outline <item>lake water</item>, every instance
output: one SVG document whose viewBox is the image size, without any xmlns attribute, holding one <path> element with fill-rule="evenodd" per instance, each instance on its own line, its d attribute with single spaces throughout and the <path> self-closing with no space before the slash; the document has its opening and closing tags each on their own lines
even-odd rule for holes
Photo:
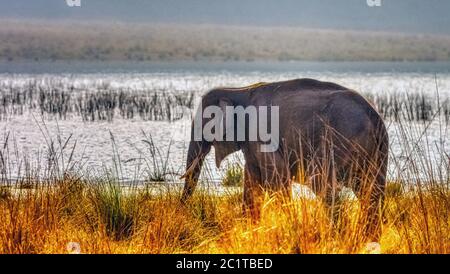
<svg viewBox="0 0 450 274">
<path fill-rule="evenodd" d="M 195 99 L 213 87 L 224 86 L 238 87 L 260 82 L 278 81 L 305 77 L 334 82 L 367 94 L 425 94 L 434 100 L 446 101 L 450 96 L 450 63 L 406 63 L 360 62 L 329 63 L 299 62 L 277 63 L 257 62 L 243 63 L 132 63 L 41 62 L 37 63 L 0 63 L 0 87 L 6 88 L 25 89 L 30 82 L 44 83 L 49 88 L 55 83 L 64 83 L 79 90 L 104 84 L 110 89 L 126 89 L 132 92 L 143 93 L 157 91 L 177 94 L 188 92 L 195 94 Z M 68 159 L 73 159 L 85 173 L 94 176 L 103 174 L 106 169 L 113 169 L 125 182 L 134 179 L 144 180 L 148 173 L 167 159 L 173 181 L 183 171 L 187 146 L 189 141 L 190 119 L 188 115 L 181 119 L 172 122 L 162 121 L 144 121 L 139 118 L 127 119 L 117 117 L 112 121 L 101 121 L 87 122 L 75 114 L 61 120 L 56 116 L 43 116 L 36 110 L 26 110 L 23 114 L 10 116 L 0 121 L 0 137 L 5 138 L 9 135 L 9 178 L 24 176 L 25 161 L 29 170 L 42 170 L 48 162 L 48 150 L 53 140 L 56 145 L 70 137 L 58 161 L 61 166 L 67 165 Z M 403 169 L 407 169 L 412 157 L 421 157 L 432 165 L 431 169 L 441 172 L 450 152 L 448 125 L 438 114 L 433 120 L 425 122 L 410 122 L 401 126 L 393 121 L 387 121 L 391 142 L 391 150 L 389 175 L 391 179 L 396 178 Z M 227 162 L 219 169 L 215 169 L 212 152 L 208 157 L 204 176 L 216 180 L 220 179 Z M 157 163 L 153 162 L 147 141 L 150 135 L 158 151 Z M 401 132 L 408 134 L 412 144 L 408 147 L 400 142 Z M 240 154 L 229 157 L 228 162 L 243 160 Z M 423 166 L 421 172 L 425 174 L 428 167 Z M 73 156 L 71 149 L 76 145 Z"/>
</svg>

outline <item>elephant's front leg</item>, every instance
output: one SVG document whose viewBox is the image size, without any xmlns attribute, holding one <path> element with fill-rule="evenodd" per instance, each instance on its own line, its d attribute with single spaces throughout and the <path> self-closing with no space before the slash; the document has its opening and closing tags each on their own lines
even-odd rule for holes
<svg viewBox="0 0 450 274">
<path fill-rule="evenodd" d="M 262 202 L 264 198 L 264 193 L 261 184 L 260 172 L 258 167 L 246 162 L 244 170 L 244 178 L 243 201 L 243 211 L 245 215 L 251 216 L 253 220 L 259 219 L 260 215 L 260 211 Z"/>
</svg>

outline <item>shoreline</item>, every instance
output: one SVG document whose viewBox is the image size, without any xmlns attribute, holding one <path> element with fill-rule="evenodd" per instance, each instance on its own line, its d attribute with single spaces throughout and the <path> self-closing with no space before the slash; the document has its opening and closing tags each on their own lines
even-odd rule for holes
<svg viewBox="0 0 450 274">
<path fill-rule="evenodd" d="M 96 74 L 135 73 L 153 73 L 216 72 L 220 71 L 241 72 L 295 72 L 350 73 L 419 73 L 423 74 L 450 73 L 450 61 L 354 61 L 302 61 L 294 60 L 290 61 L 268 60 L 242 61 L 194 61 L 190 60 L 172 61 L 133 61 L 111 60 L 98 61 L 80 60 L 41 60 L 37 61 L 31 60 L 10 61 L 0 60 L 0 74 Z"/>
</svg>

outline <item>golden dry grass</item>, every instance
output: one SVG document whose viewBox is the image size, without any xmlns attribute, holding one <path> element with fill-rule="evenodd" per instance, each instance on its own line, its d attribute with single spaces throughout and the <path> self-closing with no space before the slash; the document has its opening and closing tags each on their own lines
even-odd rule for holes
<svg viewBox="0 0 450 274">
<path fill-rule="evenodd" d="M 367 246 L 368 241 L 363 232 L 364 215 L 359 210 L 358 202 L 354 200 L 343 200 L 339 218 L 333 224 L 327 210 L 318 199 L 303 198 L 284 203 L 270 197 L 266 197 L 260 222 L 255 223 L 242 215 L 240 195 L 230 194 L 221 197 L 204 193 L 197 193 L 191 202 L 184 206 L 178 202 L 178 191 L 166 191 L 156 194 L 144 189 L 125 190 L 108 181 L 94 184 L 68 178 L 52 186 L 36 186 L 30 189 L 2 189 L 0 200 L 0 253 L 69 253 L 68 246 L 71 242 L 79 243 L 82 253 L 364 253 L 379 252 Z M 405 192 L 395 190 L 388 192 L 385 209 L 383 231 L 380 241 L 382 253 L 450 253 L 450 193 L 446 186 L 414 188 Z"/>
<path fill-rule="evenodd" d="M 79 245 L 81 253 L 418 253 L 450 253 L 450 158 L 445 145 L 449 141 L 446 127 L 439 107 L 432 121 L 419 124 L 403 122 L 397 125 L 390 139 L 399 142 L 401 154 L 391 152 L 390 161 L 394 165 L 389 178 L 397 178 L 387 186 L 381 237 L 378 244 L 368 244 L 371 240 L 366 237 L 364 229 L 367 218 L 361 208 L 368 207 L 354 199 L 342 199 L 338 201 L 341 206 L 337 214 L 331 214 L 320 200 L 307 195 L 290 201 L 281 201 L 273 197 L 265 197 L 260 221 L 254 222 L 242 214 L 241 194 L 228 194 L 221 196 L 203 191 L 197 191 L 192 199 L 184 205 L 179 202 L 180 194 L 176 188 L 170 187 L 158 189 L 137 186 L 121 187 L 114 170 L 107 171 L 104 177 L 90 178 L 89 173 L 79 173 L 72 162 L 63 157 L 65 151 L 72 155 L 74 149 L 67 146 L 68 141 L 58 137 L 54 142 L 49 136 L 48 170 L 44 170 L 44 177 L 33 177 L 33 170 L 27 171 L 13 183 L 10 167 L 19 154 L 11 146 L 8 134 L 0 148 L 0 160 L 3 169 L 0 173 L 0 253 L 67 253 L 74 249 L 74 244 Z M 154 161 L 161 161 L 161 170 L 166 171 L 166 158 L 152 155 Z M 227 179 L 241 180 L 238 170 L 226 174 Z M 430 127 L 436 121 L 439 132 L 430 131 Z M 115 161 L 115 157 L 112 162 L 120 166 L 120 160 Z M 111 137 L 115 154 L 114 138 Z"/>
</svg>

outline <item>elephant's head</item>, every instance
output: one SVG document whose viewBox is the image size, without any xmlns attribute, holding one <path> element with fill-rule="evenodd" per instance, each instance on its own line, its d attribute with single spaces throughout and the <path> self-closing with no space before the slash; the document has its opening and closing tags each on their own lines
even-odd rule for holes
<svg viewBox="0 0 450 274">
<path fill-rule="evenodd" d="M 185 184 L 182 196 L 182 201 L 186 201 L 192 194 L 197 184 L 203 163 L 206 156 L 209 152 L 214 145 L 216 166 L 219 167 L 224 158 L 230 154 L 239 150 L 240 146 L 238 142 L 225 140 L 227 125 L 225 116 L 217 117 L 217 113 L 225 113 L 226 106 L 246 106 L 247 96 L 243 91 L 223 90 L 212 90 L 202 97 L 201 104 L 197 110 L 192 124 L 191 133 L 191 138 L 188 150 L 185 174 L 181 177 L 185 179 Z M 220 123 L 221 131 L 216 130 L 218 125 L 216 122 L 215 134 L 215 138 L 205 135 L 203 129 L 214 124 L 214 119 Z M 224 138 L 217 138 L 219 133 Z M 235 128 L 237 123 L 232 123 Z"/>
</svg>

